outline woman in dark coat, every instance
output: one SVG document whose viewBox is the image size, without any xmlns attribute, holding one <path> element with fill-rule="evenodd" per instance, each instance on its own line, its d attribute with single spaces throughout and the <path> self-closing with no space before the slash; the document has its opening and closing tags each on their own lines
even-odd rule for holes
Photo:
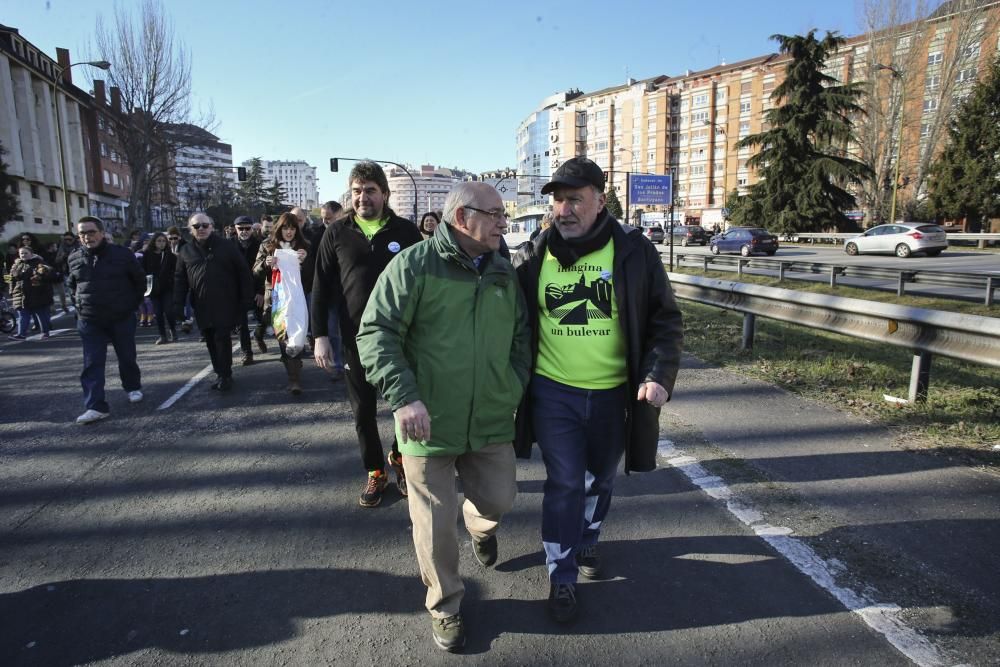
<svg viewBox="0 0 1000 667">
<path fill-rule="evenodd" d="M 264 312 L 272 312 L 271 302 L 274 285 L 280 274 L 276 267 L 277 263 L 274 254 L 278 249 L 294 249 L 299 257 L 303 296 L 308 306 L 309 297 L 311 293 L 315 262 L 315 253 L 299 228 L 296 216 L 288 213 L 281 215 L 270 237 L 261 243 L 253 271 L 255 278 L 265 278 L 265 293 Z M 298 395 L 302 391 L 300 382 L 302 363 L 301 355 L 304 350 L 298 350 L 295 356 L 289 356 L 287 348 L 287 336 L 277 335 L 282 361 L 285 365 L 289 381 L 288 388 L 293 395 Z"/>
<path fill-rule="evenodd" d="M 152 304 L 160 337 L 155 341 L 155 345 L 176 341 L 176 319 L 172 304 L 174 275 L 176 260 L 174 253 L 170 250 L 168 240 L 165 234 L 156 232 L 150 240 L 142 256 L 142 265 L 148 281 L 152 275 L 152 285 L 148 292 L 148 299 Z"/>
<path fill-rule="evenodd" d="M 11 282 L 11 301 L 18 314 L 18 329 L 16 334 L 10 336 L 10 340 L 25 340 L 30 329 L 32 317 L 37 317 L 40 323 L 42 339 L 48 339 L 50 328 L 50 309 L 53 302 L 53 290 L 52 285 L 56 277 L 56 272 L 27 246 L 22 246 L 19 250 L 19 258 L 13 265 L 10 272 Z"/>
</svg>

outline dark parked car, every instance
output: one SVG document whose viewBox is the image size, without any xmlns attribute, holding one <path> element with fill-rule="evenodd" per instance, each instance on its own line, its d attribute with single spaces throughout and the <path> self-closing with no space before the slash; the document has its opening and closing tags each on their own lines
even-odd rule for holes
<svg viewBox="0 0 1000 667">
<path fill-rule="evenodd" d="M 658 225 L 651 225 L 651 226 L 643 228 L 643 234 L 653 243 L 664 243 L 665 235 L 663 227 Z"/>
<path fill-rule="evenodd" d="M 674 243 L 679 243 L 684 247 L 695 244 L 706 245 L 709 241 L 710 235 L 703 227 L 696 225 L 676 225 L 673 229 L 673 235 Z"/>
<path fill-rule="evenodd" d="M 778 238 L 762 228 L 740 227 L 734 227 L 723 233 L 715 236 L 710 241 L 710 249 L 713 254 L 718 254 L 722 252 L 738 252 L 745 257 L 755 253 L 764 253 L 768 255 L 774 255 L 779 248 Z"/>
</svg>

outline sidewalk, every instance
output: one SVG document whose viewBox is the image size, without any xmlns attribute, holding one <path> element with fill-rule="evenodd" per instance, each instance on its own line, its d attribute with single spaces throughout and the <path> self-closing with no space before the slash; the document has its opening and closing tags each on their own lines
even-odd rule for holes
<svg viewBox="0 0 1000 667">
<path fill-rule="evenodd" d="M 764 512 L 769 522 L 791 527 L 817 550 L 846 563 L 845 576 L 879 590 L 876 598 L 913 608 L 911 625 L 927 635 L 941 634 L 960 644 L 966 638 L 996 636 L 1000 627 L 1000 579 L 996 570 L 996 556 L 1000 551 L 1000 477 L 963 466 L 943 452 L 909 452 L 893 445 L 893 434 L 850 413 L 804 399 L 776 387 L 707 365 L 687 355 L 672 400 L 664 407 L 665 421 L 675 421 L 674 432 L 664 423 L 662 436 L 673 439 L 679 449 L 694 455 Z"/>
</svg>

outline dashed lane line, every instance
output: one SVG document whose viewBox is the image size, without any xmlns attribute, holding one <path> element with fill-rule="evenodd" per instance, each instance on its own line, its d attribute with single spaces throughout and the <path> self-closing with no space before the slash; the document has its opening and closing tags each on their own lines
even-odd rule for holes
<svg viewBox="0 0 1000 667">
<path fill-rule="evenodd" d="M 888 642 L 919 667 L 937 667 L 950 664 L 931 642 L 899 618 L 901 607 L 891 603 L 876 603 L 857 592 L 836 583 L 836 574 L 843 568 L 825 560 L 803 541 L 792 536 L 792 529 L 767 524 L 762 513 L 734 493 L 721 477 L 712 475 L 697 459 L 676 448 L 671 440 L 659 440 L 657 456 L 661 461 L 679 470 L 695 485 L 710 497 L 722 503 L 731 514 L 750 528 L 796 568 L 835 598 L 850 611 L 856 614 L 871 628 L 885 637 Z"/>
</svg>

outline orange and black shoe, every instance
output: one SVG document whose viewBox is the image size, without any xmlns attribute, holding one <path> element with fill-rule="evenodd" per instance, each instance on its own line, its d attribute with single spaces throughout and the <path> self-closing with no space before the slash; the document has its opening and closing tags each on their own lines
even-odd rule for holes
<svg viewBox="0 0 1000 667">
<path fill-rule="evenodd" d="M 360 497 L 359 502 L 362 507 L 371 508 L 376 507 L 381 503 L 385 487 L 387 483 L 387 473 L 383 470 L 377 470 L 368 472 L 366 484 Z"/>
<path fill-rule="evenodd" d="M 390 451 L 388 458 L 388 462 L 394 472 L 396 479 L 396 485 L 399 492 L 402 497 L 407 497 L 407 484 L 402 461 L 402 455 Z"/>
</svg>

